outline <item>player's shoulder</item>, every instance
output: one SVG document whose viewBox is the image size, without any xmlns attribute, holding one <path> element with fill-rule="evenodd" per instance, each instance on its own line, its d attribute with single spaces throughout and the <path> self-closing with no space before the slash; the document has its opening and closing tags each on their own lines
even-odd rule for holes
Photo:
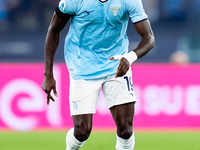
<svg viewBox="0 0 200 150">
<path fill-rule="evenodd" d="M 124 4 L 129 11 L 131 11 L 136 9 L 140 9 L 142 5 L 142 0 L 123 0 Z"/>
<path fill-rule="evenodd" d="M 123 2 L 127 5 L 137 5 L 138 3 L 142 3 L 142 0 L 123 0 Z"/>
<path fill-rule="evenodd" d="M 77 6 L 81 6 L 80 5 L 85 3 L 85 0 L 73 0 Z"/>
<path fill-rule="evenodd" d="M 59 4 L 59 8 L 61 11 L 61 12 L 69 14 L 76 14 L 76 13 L 78 9 L 82 4 L 84 0 L 60 0 Z"/>
<path fill-rule="evenodd" d="M 84 3 L 85 0 L 60 0 L 60 3 L 67 4 L 74 4 L 72 5 L 77 6 L 83 3 Z"/>
</svg>

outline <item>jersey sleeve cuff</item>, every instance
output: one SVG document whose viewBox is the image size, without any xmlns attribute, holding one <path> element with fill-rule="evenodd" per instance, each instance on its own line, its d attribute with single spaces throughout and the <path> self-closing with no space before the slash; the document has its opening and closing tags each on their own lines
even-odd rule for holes
<svg viewBox="0 0 200 150">
<path fill-rule="evenodd" d="M 148 18 L 143 19 L 135 22 L 133 23 L 136 24 L 146 20 L 148 20 Z"/>
<path fill-rule="evenodd" d="M 66 14 L 62 12 L 61 11 L 58 6 L 55 11 L 56 14 L 61 20 L 65 22 L 69 20 L 69 16 L 70 17 L 72 16 L 68 14 Z"/>
</svg>

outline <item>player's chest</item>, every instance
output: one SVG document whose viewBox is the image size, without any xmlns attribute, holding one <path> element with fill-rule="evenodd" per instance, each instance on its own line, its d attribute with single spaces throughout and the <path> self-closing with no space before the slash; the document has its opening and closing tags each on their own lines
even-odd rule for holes
<svg viewBox="0 0 200 150">
<path fill-rule="evenodd" d="M 121 0 L 110 0 L 103 2 L 102 2 L 99 0 L 93 0 L 89 1 L 86 1 L 89 3 L 82 5 L 83 6 L 78 9 L 76 16 L 75 15 L 76 20 L 81 21 L 92 23 L 103 23 L 107 22 L 114 23 L 121 22 L 122 20 L 127 18 L 127 13 Z"/>
</svg>

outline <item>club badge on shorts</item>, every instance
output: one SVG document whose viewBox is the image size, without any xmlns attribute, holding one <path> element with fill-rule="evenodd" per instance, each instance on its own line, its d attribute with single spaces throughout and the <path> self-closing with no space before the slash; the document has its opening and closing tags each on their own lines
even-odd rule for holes
<svg viewBox="0 0 200 150">
<path fill-rule="evenodd" d="M 76 109 L 77 109 L 78 105 L 77 107 L 77 103 L 74 103 L 73 108 Z"/>
<path fill-rule="evenodd" d="M 113 10 L 113 15 L 115 18 L 118 14 L 118 10 L 122 8 L 123 7 L 110 7 L 108 8 Z"/>
</svg>

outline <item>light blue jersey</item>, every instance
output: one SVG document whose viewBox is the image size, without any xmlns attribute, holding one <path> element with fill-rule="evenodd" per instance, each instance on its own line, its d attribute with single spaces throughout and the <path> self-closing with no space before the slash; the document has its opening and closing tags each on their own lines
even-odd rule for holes
<svg viewBox="0 0 200 150">
<path fill-rule="evenodd" d="M 110 57 L 117 55 L 123 55 L 128 52 L 128 48 L 129 42 L 126 34 L 129 16 L 134 24 L 135 23 L 148 18 L 144 11 L 141 0 L 109 0 L 102 2 L 99 0 L 61 0 L 59 4 L 59 8 L 61 12 L 72 15 L 71 20 L 70 28 L 65 40 L 65 60 L 69 71 L 71 76 L 75 79 L 95 79 L 105 77 L 110 75 L 114 75 L 119 64 L 119 61 L 115 60 L 109 60 Z"/>
</svg>

